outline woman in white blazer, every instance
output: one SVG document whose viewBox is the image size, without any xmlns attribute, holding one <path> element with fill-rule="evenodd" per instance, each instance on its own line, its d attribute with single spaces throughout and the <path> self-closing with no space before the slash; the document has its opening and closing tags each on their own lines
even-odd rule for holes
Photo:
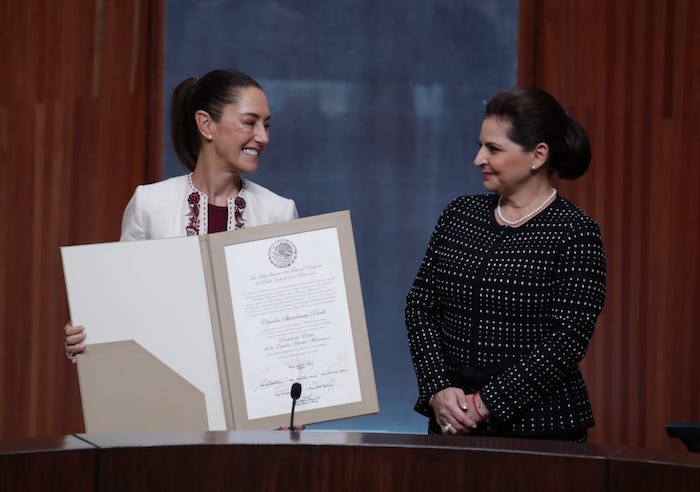
<svg viewBox="0 0 700 492">
<path fill-rule="evenodd" d="M 179 158 L 191 173 L 152 184 L 138 186 L 126 208 L 122 220 L 121 241 L 152 239 L 204 234 L 291 220 L 298 217 L 294 201 L 280 196 L 265 188 L 241 177 L 241 173 L 252 173 L 256 171 L 262 153 L 269 142 L 270 113 L 267 99 L 260 85 L 251 77 L 241 72 L 230 70 L 215 70 L 198 79 L 190 78 L 183 81 L 175 88 L 171 100 L 171 129 L 174 146 Z M 83 326 L 71 326 L 68 322 L 64 327 L 66 356 L 75 362 L 74 355 L 84 350 L 85 330 Z"/>
</svg>

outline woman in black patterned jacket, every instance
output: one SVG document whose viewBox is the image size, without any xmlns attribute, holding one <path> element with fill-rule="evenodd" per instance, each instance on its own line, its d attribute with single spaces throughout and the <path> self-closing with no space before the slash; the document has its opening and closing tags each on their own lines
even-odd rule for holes
<svg viewBox="0 0 700 492">
<path fill-rule="evenodd" d="M 442 213 L 408 297 L 405 314 L 410 348 L 420 394 L 414 410 L 430 418 L 429 433 L 490 435 L 586 441 L 587 431 L 594 423 L 586 386 L 578 366 L 586 351 L 605 298 L 605 255 L 598 224 L 578 207 L 557 194 L 550 181 L 555 174 L 563 179 L 577 179 L 588 169 L 591 153 L 587 134 L 549 93 L 535 88 L 519 87 L 500 93 L 488 102 L 474 165 L 481 170 L 485 189 L 492 194 L 456 198 Z"/>
</svg>

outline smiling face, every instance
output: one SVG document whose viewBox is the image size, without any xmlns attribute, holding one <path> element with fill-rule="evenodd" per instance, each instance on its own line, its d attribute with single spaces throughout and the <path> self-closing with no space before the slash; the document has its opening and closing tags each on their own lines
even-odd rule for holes
<svg viewBox="0 0 700 492">
<path fill-rule="evenodd" d="M 473 163 L 482 170 L 483 184 L 486 190 L 503 195 L 513 195 L 529 184 L 533 178 L 532 165 L 538 167 L 542 165 L 541 158 L 537 150 L 529 151 L 524 150 L 520 145 L 510 140 L 507 134 L 510 123 L 504 119 L 494 116 L 487 116 L 482 124 L 479 142 L 479 150 Z"/>
<path fill-rule="evenodd" d="M 261 154 L 269 142 L 270 112 L 267 99 L 263 91 L 255 87 L 238 88 L 238 97 L 235 103 L 226 105 L 223 109 L 219 121 L 209 120 L 208 125 L 203 133 L 207 140 L 218 167 L 237 173 L 252 173 L 256 171 Z"/>
</svg>

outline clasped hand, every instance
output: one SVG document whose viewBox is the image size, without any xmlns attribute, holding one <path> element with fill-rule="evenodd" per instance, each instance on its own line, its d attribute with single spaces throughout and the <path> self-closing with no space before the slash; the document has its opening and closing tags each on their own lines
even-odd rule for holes
<svg viewBox="0 0 700 492">
<path fill-rule="evenodd" d="M 461 388 L 452 387 L 448 387 L 435 394 L 431 403 L 435 416 L 436 421 L 441 428 L 443 434 L 467 434 L 477 427 L 477 424 L 483 420 L 475 410 L 472 398 L 468 397 Z"/>
</svg>

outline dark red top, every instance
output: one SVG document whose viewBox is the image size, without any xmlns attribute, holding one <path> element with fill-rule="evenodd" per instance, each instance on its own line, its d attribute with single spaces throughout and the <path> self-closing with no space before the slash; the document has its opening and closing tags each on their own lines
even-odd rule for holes
<svg viewBox="0 0 700 492">
<path fill-rule="evenodd" d="M 228 207 L 224 206 L 216 206 L 208 203 L 208 220 L 207 233 L 213 233 L 222 232 L 227 230 Z"/>
</svg>

